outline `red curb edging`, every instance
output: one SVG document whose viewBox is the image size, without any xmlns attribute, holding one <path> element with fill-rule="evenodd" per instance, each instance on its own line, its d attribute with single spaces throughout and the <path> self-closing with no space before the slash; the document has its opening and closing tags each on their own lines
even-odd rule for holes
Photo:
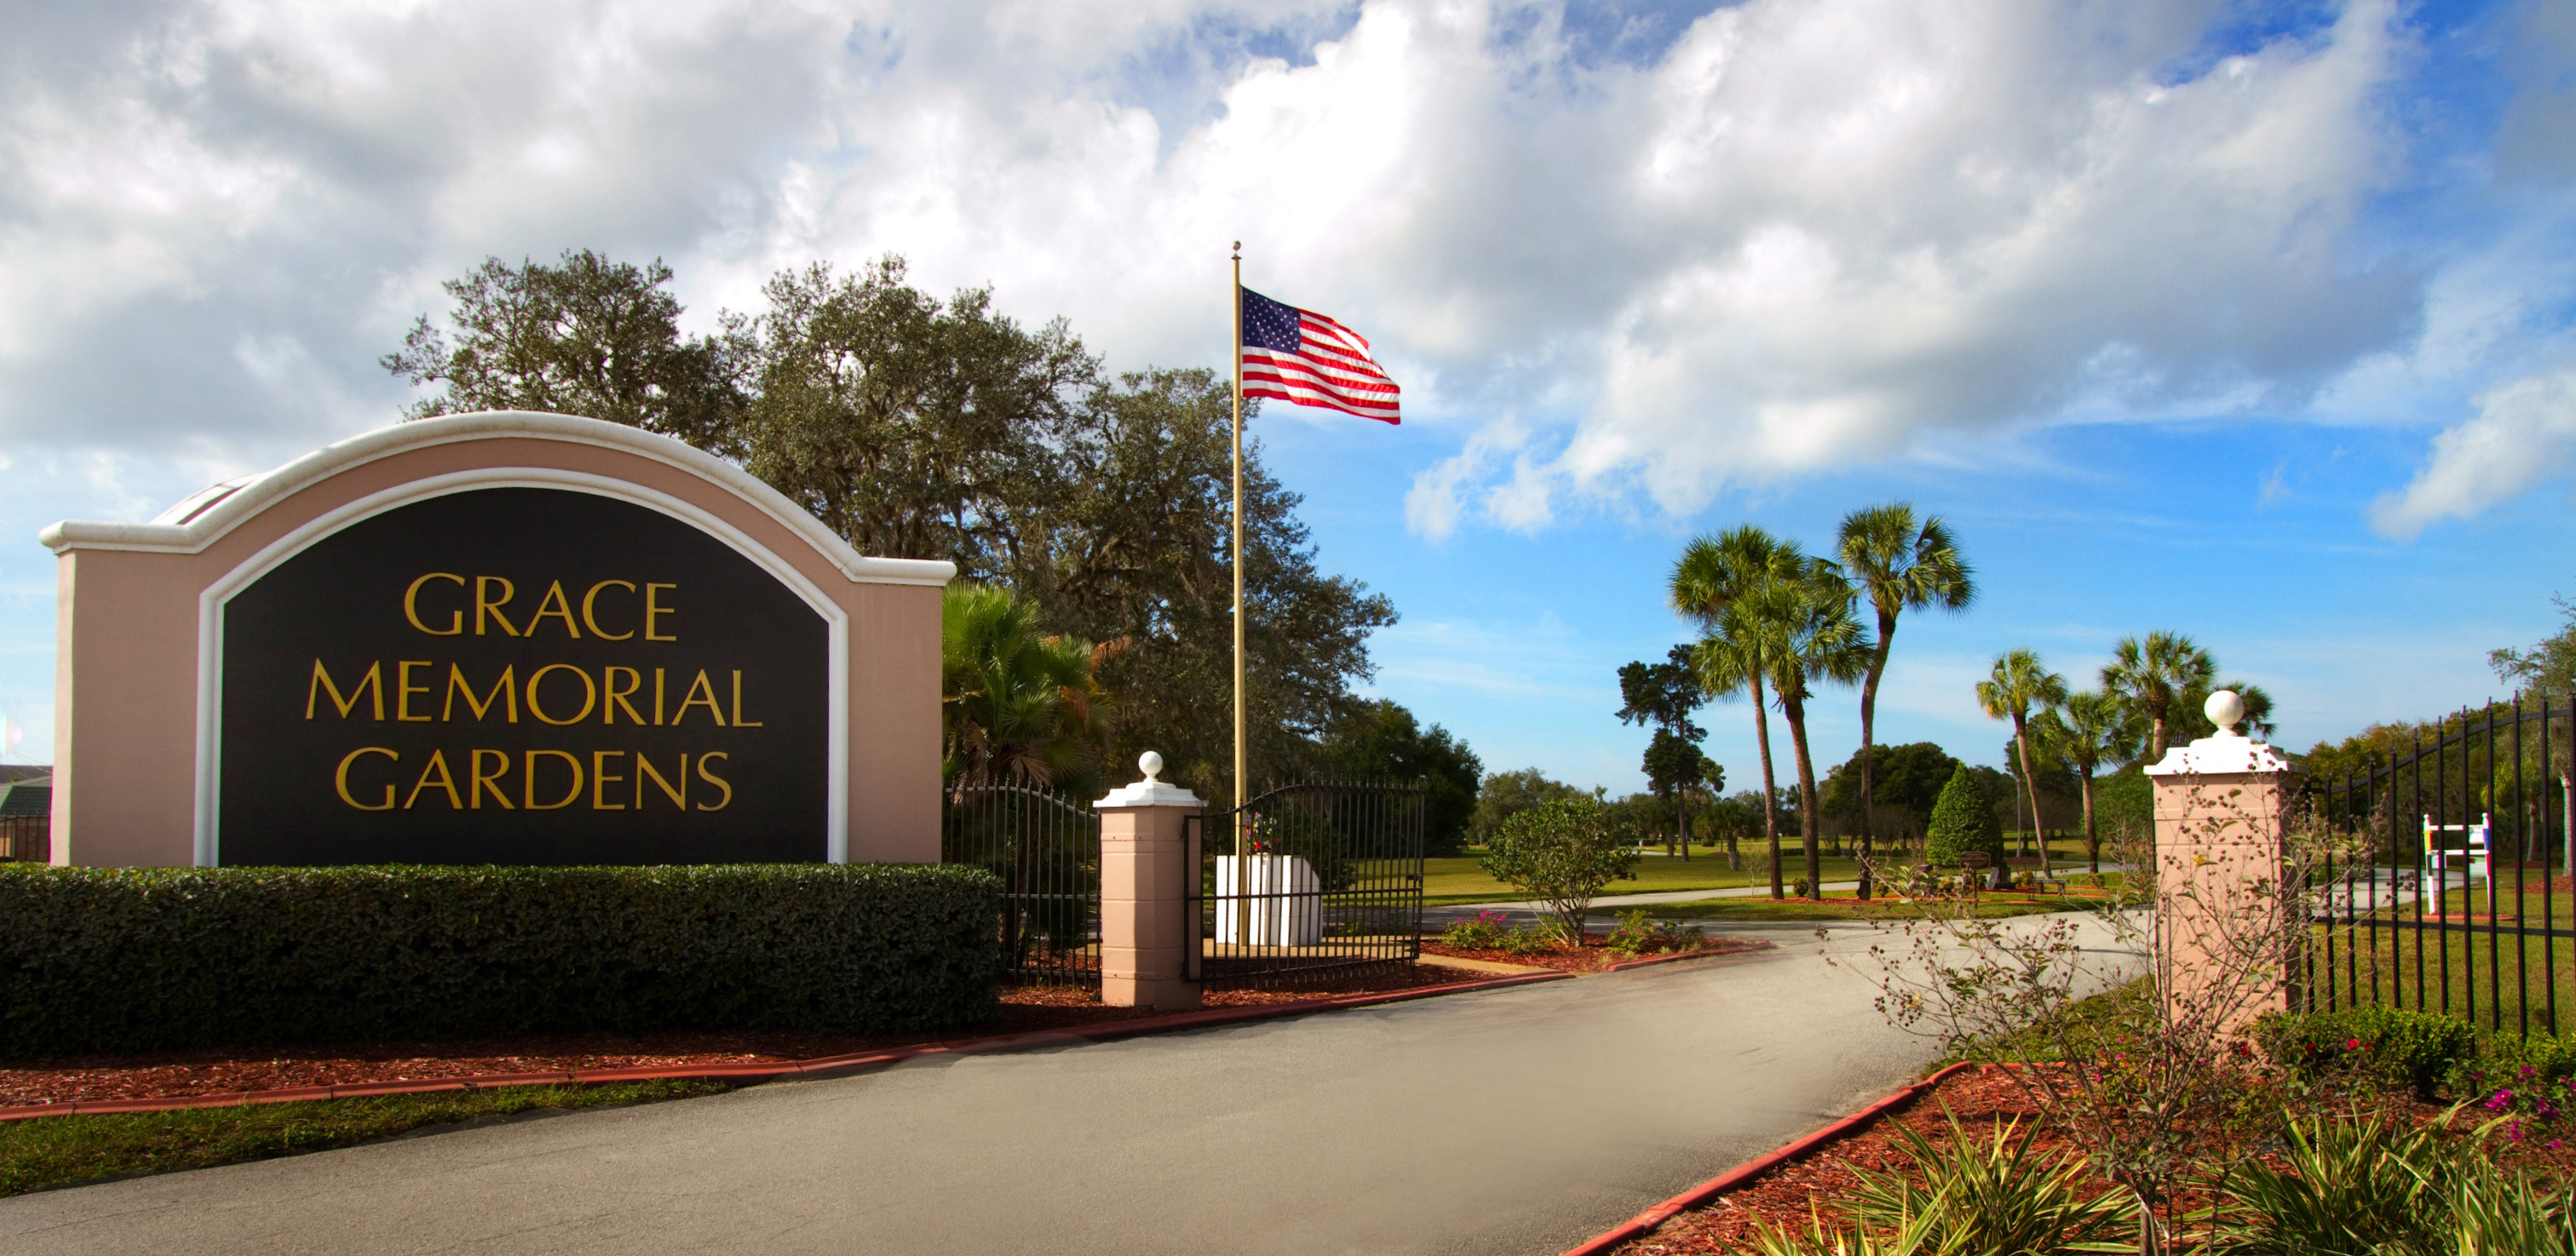
<svg viewBox="0 0 2576 1256">
<path fill-rule="evenodd" d="M 1660 1203 L 1615 1228 L 1565 1252 L 1562 1256 L 1600 1256 L 1628 1241 L 1652 1232 L 1666 1221 L 1783 1164 L 1803 1157 L 1825 1144 L 1857 1130 L 1925 1092 L 1947 1077 L 1974 1065 L 1962 1061 L 1888 1095 L 1862 1109 L 1764 1155 L 1745 1162 Z"/>
<path fill-rule="evenodd" d="M 157 1112 L 371 1096 L 485 1089 L 509 1086 L 585 1084 L 653 1080 L 724 1080 L 763 1081 L 792 1076 L 817 1079 L 840 1076 L 925 1055 L 980 1053 L 1068 1041 L 1101 1041 L 1566 979 L 1574 974 L 1551 971 L 1401 990 L 1336 996 L 1284 1003 L 1210 1009 L 946 1043 L 921 1044 L 795 1061 L 700 1065 L 648 1066 L 319 1085 L 159 1098 L 66 1101 L 62 1103 L 0 1107 L 0 1123 L 58 1116 Z"/>
</svg>

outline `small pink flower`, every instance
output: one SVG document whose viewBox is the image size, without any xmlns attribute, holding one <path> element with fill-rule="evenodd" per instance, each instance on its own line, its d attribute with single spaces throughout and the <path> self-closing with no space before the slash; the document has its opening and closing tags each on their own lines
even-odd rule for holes
<svg viewBox="0 0 2576 1256">
<path fill-rule="evenodd" d="M 2349 1050 L 2358 1050 L 2362 1048 L 2363 1044 L 2358 1038 L 2352 1038 L 2347 1040 L 2346 1047 Z"/>
</svg>

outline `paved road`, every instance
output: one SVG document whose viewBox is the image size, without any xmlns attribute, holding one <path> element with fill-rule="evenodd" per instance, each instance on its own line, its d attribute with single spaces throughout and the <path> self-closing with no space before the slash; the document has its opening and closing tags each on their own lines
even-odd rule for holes
<svg viewBox="0 0 2576 1256">
<path fill-rule="evenodd" d="M 1866 946 L 1866 930 L 1843 930 L 1821 945 L 1805 924 L 1772 929 L 1780 950 L 1565 982 L 1107 1044 L 923 1060 L 857 1078 L 764 1086 L 697 1100 L 505 1122 L 282 1160 L 142 1178 L 0 1201 L 0 1249 L 22 1256 L 56 1253 L 1165 1252 L 1554 1253 L 1717 1170 L 1774 1146 L 1904 1082 L 1928 1054 L 1870 1012 L 1870 981 L 1819 956 Z"/>
</svg>

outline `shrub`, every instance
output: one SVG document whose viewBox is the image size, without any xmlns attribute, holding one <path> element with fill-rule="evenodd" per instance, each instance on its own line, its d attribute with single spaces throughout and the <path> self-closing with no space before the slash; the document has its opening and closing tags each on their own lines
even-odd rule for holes
<svg viewBox="0 0 2576 1256">
<path fill-rule="evenodd" d="M 1495 949 L 1517 956 L 1525 956 L 1553 951 L 1561 945 L 1579 945 L 1582 937 L 1575 935 L 1570 941 L 1564 937 L 1556 921 L 1536 922 L 1515 928 L 1503 934 L 1496 940 Z"/>
<path fill-rule="evenodd" d="M 405 867 L 146 869 L 0 868 L 0 1054 L 13 1056 L 205 1046 L 678 1027 L 874 1032 L 974 1023 L 991 1015 L 1000 968 L 998 880 L 980 869 L 940 866 L 731 865 L 623 867 Z"/>
<path fill-rule="evenodd" d="M 1444 931 L 1441 937 L 1442 944 L 1458 949 L 1475 950 L 1495 949 L 1501 941 L 1508 918 L 1503 912 L 1480 909 L 1475 919 L 1452 922 Z"/>
<path fill-rule="evenodd" d="M 1647 954 L 1659 954 L 1698 949 L 1705 938 L 1705 929 L 1700 925 L 1680 926 L 1674 922 L 1653 919 L 1644 908 L 1621 912 L 1619 925 L 1606 939 L 1606 948 L 1616 954 L 1632 957 Z"/>
<path fill-rule="evenodd" d="M 1590 797 L 1554 799 L 1511 816 L 1494 836 L 1480 865 L 1488 874 L 1545 903 L 1565 939 L 1579 944 L 1583 936 L 1583 920 L 1592 899 L 1613 879 L 1633 879 L 1638 856 L 1630 829 L 1614 820 L 1603 803 Z"/>
<path fill-rule="evenodd" d="M 2474 1059 L 2455 1065 L 2444 1086 L 2456 1098 L 2466 1100 L 2504 1120 L 2510 1136 L 2519 1138 L 2526 1122 L 2556 1122 L 2576 1112 L 2576 1041 L 2545 1035 L 2498 1033 L 2485 1040 Z"/>
<path fill-rule="evenodd" d="M 2433 1097 L 2437 1086 L 2474 1058 L 2477 1047 L 2475 1030 L 2465 1022 L 2443 1015 L 2375 1006 L 2269 1018 L 2258 1027 L 2258 1036 L 2267 1055 L 2302 1078 L 2313 1081 L 2338 1076 L 2357 1077 L 2385 1087 L 2406 1089 L 2427 1100 Z"/>
<path fill-rule="evenodd" d="M 1925 861 L 1936 866 L 1959 867 L 1966 852 L 1983 850 L 1999 863 L 2004 857 L 2004 842 L 1991 797 L 1964 764 L 1957 767 L 1937 799 L 1925 836 Z"/>
</svg>

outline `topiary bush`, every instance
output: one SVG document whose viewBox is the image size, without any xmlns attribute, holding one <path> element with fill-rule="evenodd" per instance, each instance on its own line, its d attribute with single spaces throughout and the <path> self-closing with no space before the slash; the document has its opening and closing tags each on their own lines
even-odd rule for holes
<svg viewBox="0 0 2576 1256">
<path fill-rule="evenodd" d="M 2406 1089 L 2429 1101 L 2443 1082 L 2477 1059 L 2478 1045 L 2475 1029 L 2466 1022 L 2445 1015 L 2375 1006 L 2267 1018 L 2256 1031 L 2266 1055 L 2308 1081 L 2340 1075 L 2363 1078 L 2385 1087 Z"/>
<path fill-rule="evenodd" d="M 1991 798 L 1963 763 L 1956 768 L 1938 796 L 1925 834 L 1925 862 L 1940 867 L 1960 867 L 1964 853 L 1984 850 L 1999 864 L 2004 857 L 2004 842 Z"/>
<path fill-rule="evenodd" d="M 1000 882 L 980 868 L 918 865 L 725 865 L 625 867 L 369 867 L 182 869 L 0 867 L 0 1054 L 12 1057 L 218 1045 L 426 1038 L 605 1029 L 790 1029 L 862 1034 L 976 1023 L 994 1010 L 999 972 Z"/>
</svg>

